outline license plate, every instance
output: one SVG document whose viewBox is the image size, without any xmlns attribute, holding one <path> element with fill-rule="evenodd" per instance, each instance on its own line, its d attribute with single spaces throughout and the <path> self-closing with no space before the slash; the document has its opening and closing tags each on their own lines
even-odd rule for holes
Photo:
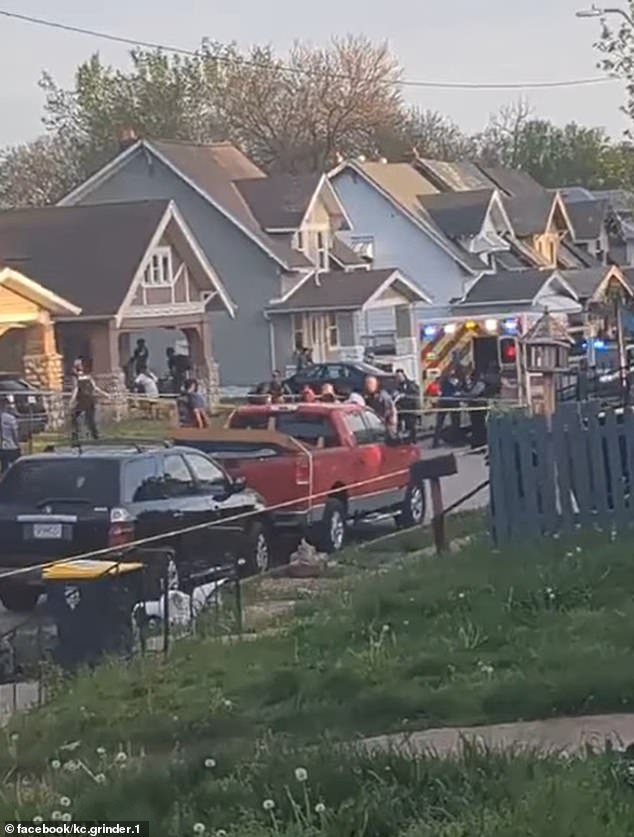
<svg viewBox="0 0 634 837">
<path fill-rule="evenodd" d="M 33 524 L 33 537 L 36 539 L 61 539 L 63 532 L 61 523 L 57 523 L 45 524 Z"/>
</svg>

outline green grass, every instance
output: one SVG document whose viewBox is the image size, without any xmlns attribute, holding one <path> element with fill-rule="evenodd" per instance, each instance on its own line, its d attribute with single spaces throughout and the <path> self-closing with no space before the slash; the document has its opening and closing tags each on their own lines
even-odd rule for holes
<svg viewBox="0 0 634 837">
<path fill-rule="evenodd" d="M 44 708 L 16 721 L 17 751 L 0 749 L 0 769 L 7 778 L 0 799 L 0 818 L 13 807 L 23 816 L 46 815 L 59 794 L 76 799 L 76 818 L 145 818 L 151 811 L 154 835 L 187 835 L 196 821 L 233 835 L 303 837 L 466 837 L 631 835 L 634 810 L 634 765 L 611 757 L 574 761 L 468 753 L 465 761 L 411 760 L 393 755 L 371 757 L 337 745 L 371 733 L 579 714 L 634 711 L 634 571 L 632 538 L 611 542 L 605 534 L 594 533 L 573 542 L 552 539 L 500 553 L 480 536 L 459 554 L 440 558 L 405 554 L 387 564 L 388 553 L 349 551 L 334 592 L 301 602 L 281 634 L 229 646 L 209 640 L 184 640 L 175 645 L 168 661 L 151 658 L 107 665 L 64 686 Z M 29 778 L 30 798 L 17 800 L 15 782 L 20 775 Z M 53 758 L 81 764 L 76 772 L 47 768 Z M 468 516 L 451 521 L 456 533 L 469 528 Z M 127 752 L 124 769 L 112 763 L 114 753 Z M 297 782 L 294 768 L 307 768 L 308 783 Z M 263 800 L 275 800 L 273 811 L 263 811 Z M 101 771 L 108 777 L 102 786 L 93 777 Z M 215 759 L 216 767 L 204 769 L 205 758 Z M 105 760 L 95 754 L 100 746 L 108 751 Z"/>
</svg>

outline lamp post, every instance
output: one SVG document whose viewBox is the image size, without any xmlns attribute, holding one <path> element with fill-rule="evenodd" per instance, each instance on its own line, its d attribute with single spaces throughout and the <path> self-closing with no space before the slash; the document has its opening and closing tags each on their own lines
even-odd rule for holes
<svg viewBox="0 0 634 837">
<path fill-rule="evenodd" d="M 634 28 L 634 20 L 624 9 L 612 7 L 608 8 L 599 8 L 594 5 L 590 9 L 577 11 L 575 15 L 579 18 L 595 18 L 610 15 L 619 15 L 623 17 L 629 25 L 630 27 Z"/>
</svg>

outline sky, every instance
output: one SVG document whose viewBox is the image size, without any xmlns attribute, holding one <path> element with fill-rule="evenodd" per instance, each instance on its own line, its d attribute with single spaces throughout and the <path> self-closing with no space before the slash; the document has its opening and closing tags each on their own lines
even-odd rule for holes
<svg viewBox="0 0 634 837">
<path fill-rule="evenodd" d="M 589 7 L 591 0 L 375 0 L 320 0 L 314 4 L 282 0 L 111 0 L 106 4 L 95 0 L 0 0 L 0 9 L 186 48 L 196 48 L 204 36 L 221 42 L 236 41 L 244 48 L 256 43 L 270 43 L 282 53 L 297 39 L 323 45 L 331 36 L 362 32 L 374 40 L 387 40 L 404 69 L 404 77 L 415 80 L 486 83 L 544 81 L 601 76 L 592 45 L 599 33 L 599 21 L 576 19 L 575 10 Z M 42 95 L 37 84 L 43 70 L 50 72 L 58 83 L 71 86 L 76 65 L 97 50 L 105 61 L 125 68 L 128 49 L 75 34 L 64 33 L 0 17 L 2 45 L 0 52 L 0 101 L 3 117 L 0 123 L 0 145 L 23 143 L 42 133 Z M 583 124 L 605 127 L 613 137 L 620 137 L 628 123 L 619 109 L 625 99 L 621 82 L 614 81 L 590 87 L 527 91 L 525 95 L 537 114 L 561 124 L 574 120 Z M 465 131 L 478 131 L 501 105 L 514 103 L 522 92 L 502 91 L 433 90 L 405 88 L 405 99 L 422 107 L 441 111 L 454 119 Z"/>
</svg>

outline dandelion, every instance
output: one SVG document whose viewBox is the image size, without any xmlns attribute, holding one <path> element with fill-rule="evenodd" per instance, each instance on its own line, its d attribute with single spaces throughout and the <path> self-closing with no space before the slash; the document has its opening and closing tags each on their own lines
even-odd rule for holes
<svg viewBox="0 0 634 837">
<path fill-rule="evenodd" d="M 275 802 L 271 799 L 265 799 L 262 804 L 262 808 L 266 811 L 272 811 L 275 807 Z"/>
<path fill-rule="evenodd" d="M 409 626 L 409 620 L 404 620 L 403 623 L 404 626 Z"/>
<path fill-rule="evenodd" d="M 39 824 L 43 823 L 43 817 L 38 815 L 36 815 L 35 817 L 34 815 L 32 822 L 35 824 Z"/>
<path fill-rule="evenodd" d="M 115 758 L 115 762 L 118 764 L 122 764 L 126 762 L 127 760 L 127 754 L 123 751 L 121 751 L 116 754 Z"/>
<path fill-rule="evenodd" d="M 233 704 L 231 700 L 229 699 L 224 699 L 223 702 L 223 706 L 228 709 L 232 708 Z"/>
<path fill-rule="evenodd" d="M 63 807 L 68 809 L 71 805 L 71 800 L 70 798 L 66 796 L 62 796 L 59 800 L 59 804 Z"/>
<path fill-rule="evenodd" d="M 294 770 L 295 777 L 298 782 L 303 783 L 307 781 L 308 777 L 308 773 L 305 768 L 299 767 Z"/>
<path fill-rule="evenodd" d="M 60 821 L 62 817 L 62 813 L 58 810 L 54 810 L 51 814 L 51 820 L 58 821 Z"/>
<path fill-rule="evenodd" d="M 72 814 L 68 812 L 66 812 L 62 814 L 61 818 L 62 822 L 71 822 L 72 820 Z"/>
<path fill-rule="evenodd" d="M 549 594 L 549 598 L 551 601 L 555 599 L 556 597 L 556 595 L 552 590 Z"/>
<path fill-rule="evenodd" d="M 212 769 L 216 767 L 216 762 L 214 758 L 206 758 L 204 761 L 204 767 L 207 769 Z"/>
<path fill-rule="evenodd" d="M 204 824 L 200 822 L 198 822 L 193 825 L 193 830 L 194 834 L 202 834 L 205 832 L 206 828 Z"/>
<path fill-rule="evenodd" d="M 16 732 L 15 732 L 10 735 L 10 741 L 13 743 L 17 743 L 17 742 L 19 739 L 19 734 Z"/>
<path fill-rule="evenodd" d="M 223 829 L 219 829 L 221 830 L 217 830 L 215 834 L 215 837 L 227 837 L 227 832 Z"/>
<path fill-rule="evenodd" d="M 57 759 L 53 759 L 55 760 L 52 760 L 50 765 L 53 770 L 59 770 L 61 767 L 61 762 Z"/>
<path fill-rule="evenodd" d="M 95 782 L 98 784 L 105 784 L 106 780 L 106 778 L 105 774 L 101 773 L 95 775 Z"/>
<path fill-rule="evenodd" d="M 579 554 L 580 553 L 582 552 L 582 548 L 578 546 L 577 546 L 575 551 Z"/>
<path fill-rule="evenodd" d="M 315 813 L 319 815 L 323 815 L 324 814 L 326 810 L 326 806 L 321 802 L 320 802 L 315 805 Z"/>
<path fill-rule="evenodd" d="M 384 624 L 382 627 L 382 632 L 384 633 L 388 633 L 390 630 L 390 625 L 388 624 Z"/>
<path fill-rule="evenodd" d="M 634 776 L 634 765 L 632 765 L 628 767 L 628 773 L 630 776 Z"/>
<path fill-rule="evenodd" d="M 100 746 L 101 747 L 97 747 L 96 752 L 97 756 L 104 757 L 106 754 L 106 750 L 105 748 Z"/>
<path fill-rule="evenodd" d="M 464 599 L 465 597 L 465 596 L 464 592 L 460 592 L 458 595 L 459 600 L 460 599 Z"/>
<path fill-rule="evenodd" d="M 75 772 L 79 769 L 79 765 L 77 761 L 71 760 L 71 761 L 67 762 L 63 765 L 65 770 L 69 772 Z"/>
</svg>

